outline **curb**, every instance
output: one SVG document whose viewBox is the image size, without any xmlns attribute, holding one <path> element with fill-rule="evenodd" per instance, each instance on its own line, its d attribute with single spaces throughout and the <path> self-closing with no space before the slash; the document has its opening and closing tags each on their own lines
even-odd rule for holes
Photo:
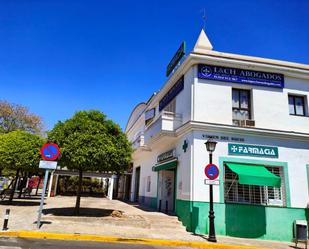
<svg viewBox="0 0 309 249">
<path fill-rule="evenodd" d="M 267 248 L 254 247 L 234 245 L 218 244 L 213 244 L 206 242 L 191 242 L 187 241 L 167 240 L 156 239 L 138 238 L 123 238 L 119 237 L 105 236 L 85 234 L 72 234 L 54 233 L 48 232 L 26 231 L 7 231 L 5 232 L 0 232 L 0 237 L 8 237 L 27 238 L 40 239 L 63 240 L 71 240 L 101 242 L 116 243 L 137 244 L 154 245 L 174 247 L 186 247 L 208 249 L 265 249 Z"/>
</svg>

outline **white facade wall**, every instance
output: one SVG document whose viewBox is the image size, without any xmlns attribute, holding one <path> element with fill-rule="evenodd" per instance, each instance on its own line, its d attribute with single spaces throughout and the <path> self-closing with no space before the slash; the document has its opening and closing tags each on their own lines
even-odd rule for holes
<svg viewBox="0 0 309 249">
<path fill-rule="evenodd" d="M 182 122 L 183 124 L 191 120 L 191 113 L 192 103 L 191 105 L 192 86 L 194 83 L 194 77 L 195 71 L 194 73 L 194 68 L 191 68 L 185 73 L 184 78 L 184 88 L 176 97 L 176 112 L 177 114 L 181 114 L 182 118 Z"/>
<path fill-rule="evenodd" d="M 244 89 L 251 90 L 251 103 L 252 119 L 255 120 L 255 128 L 257 128 L 308 133 L 309 133 L 308 101 L 306 105 L 306 116 L 294 116 L 289 114 L 288 98 L 288 94 L 294 94 L 304 96 L 308 100 L 309 96 L 309 80 L 305 80 L 288 77 L 285 77 L 285 88 L 281 89 L 274 88 L 232 83 L 228 82 L 215 81 L 202 79 L 196 79 L 194 87 L 194 113 L 193 120 L 197 121 L 214 123 L 232 125 L 232 88 Z M 258 68 L 254 68 L 254 70 L 259 70 Z M 197 70 L 196 65 L 194 70 Z M 197 77 L 197 72 L 194 76 Z"/>
<path fill-rule="evenodd" d="M 219 157 L 224 157 L 253 160 L 282 162 L 288 164 L 288 171 L 291 205 L 291 207 L 300 208 L 306 208 L 309 202 L 308 184 L 307 177 L 306 166 L 309 161 L 309 147 L 308 143 L 299 141 L 283 139 L 275 139 L 270 137 L 254 136 L 243 135 L 228 133 L 219 133 L 196 131 L 194 134 L 194 162 L 193 169 L 200 169 L 194 171 L 194 193 L 193 197 L 195 201 L 209 201 L 208 193 L 208 186 L 204 184 L 205 175 L 204 174 L 204 168 L 208 161 L 209 156 L 204 145 L 206 139 L 202 137 L 203 134 L 223 136 L 237 136 L 245 139 L 244 144 L 253 144 L 265 146 L 271 146 L 278 147 L 279 153 L 279 158 L 252 157 L 244 156 L 236 156 L 228 155 L 228 142 L 219 140 L 213 155 L 213 163 L 219 166 Z M 218 185 L 214 187 L 214 202 L 224 202 L 224 200 L 220 200 L 219 189 Z"/>
</svg>

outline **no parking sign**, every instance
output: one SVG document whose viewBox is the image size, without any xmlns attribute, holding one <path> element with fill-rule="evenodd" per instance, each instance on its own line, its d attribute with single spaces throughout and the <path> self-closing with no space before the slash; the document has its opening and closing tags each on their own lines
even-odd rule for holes
<svg viewBox="0 0 309 249">
<path fill-rule="evenodd" d="M 205 171 L 205 175 L 209 178 L 207 179 L 213 180 L 217 179 L 219 175 L 219 168 L 214 164 L 208 164 L 205 168 L 204 173 Z"/>
<path fill-rule="evenodd" d="M 41 151 L 41 156 L 42 156 L 44 160 L 49 161 L 54 161 L 59 156 L 60 152 L 60 150 L 57 144 L 51 143 L 49 143 L 42 146 L 40 153 Z"/>
</svg>

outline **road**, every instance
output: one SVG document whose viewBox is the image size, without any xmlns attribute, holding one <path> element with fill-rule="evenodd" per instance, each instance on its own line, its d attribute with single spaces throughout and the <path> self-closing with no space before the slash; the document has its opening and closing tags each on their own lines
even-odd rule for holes
<svg viewBox="0 0 309 249">
<path fill-rule="evenodd" d="M 98 242 L 76 241 L 49 240 L 26 239 L 14 238 L 0 238 L 0 249 L 86 249 L 84 248 L 91 249 L 171 249 L 172 247 L 159 246 L 153 245 L 130 244 L 118 243 L 106 243 Z M 189 249 L 186 247 L 176 247 L 183 249 Z"/>
</svg>

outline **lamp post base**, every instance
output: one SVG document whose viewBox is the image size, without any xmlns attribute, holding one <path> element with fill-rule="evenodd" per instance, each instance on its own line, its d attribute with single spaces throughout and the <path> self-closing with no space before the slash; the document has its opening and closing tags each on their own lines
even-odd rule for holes
<svg viewBox="0 0 309 249">
<path fill-rule="evenodd" d="M 216 237 L 209 236 L 207 240 L 210 242 L 217 242 Z"/>
</svg>

